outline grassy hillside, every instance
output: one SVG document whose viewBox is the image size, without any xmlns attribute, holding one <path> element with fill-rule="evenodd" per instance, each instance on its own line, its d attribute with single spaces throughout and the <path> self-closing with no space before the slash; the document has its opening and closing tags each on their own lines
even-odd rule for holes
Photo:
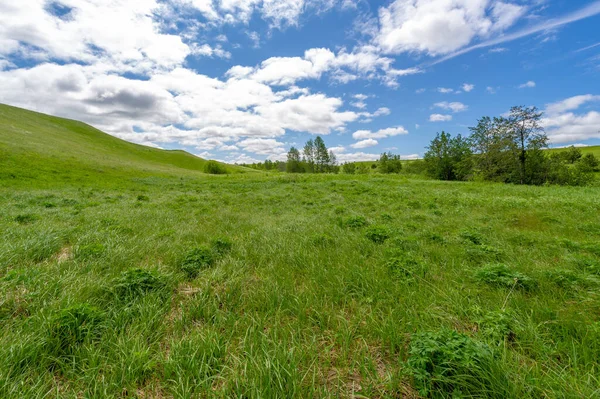
<svg viewBox="0 0 600 399">
<path fill-rule="evenodd" d="M 2 126 L 20 126 L 2 134 L 2 144 L 19 155 L 4 153 L 0 190 L 0 398 L 422 398 L 600 398 L 600 187 L 529 187 L 487 183 L 430 181 L 402 176 L 362 175 L 334 175 L 234 174 L 215 179 L 185 167 L 187 154 L 167 163 L 161 153 L 130 145 L 139 152 L 116 157 L 99 139 L 119 147 L 125 144 L 76 123 L 5 108 L 38 121 L 1 118 Z M 51 137 L 59 128 L 71 136 L 91 134 L 100 154 L 93 154 L 83 139 L 73 141 L 102 166 L 102 171 L 74 152 L 61 138 Z M 48 143 L 33 131 L 41 118 L 47 118 Z"/>
<path fill-rule="evenodd" d="M 104 133 L 84 123 L 46 115 L 0 104 L 0 179 L 25 179 L 50 182 L 77 181 L 84 184 L 91 179 L 101 181 L 107 180 L 106 175 L 126 177 L 133 173 L 144 175 L 154 174 L 191 176 L 203 171 L 207 161 L 183 151 L 169 151 L 152 148 L 127 142 Z M 249 170 L 235 166 L 223 165 L 232 174 Z"/>
</svg>

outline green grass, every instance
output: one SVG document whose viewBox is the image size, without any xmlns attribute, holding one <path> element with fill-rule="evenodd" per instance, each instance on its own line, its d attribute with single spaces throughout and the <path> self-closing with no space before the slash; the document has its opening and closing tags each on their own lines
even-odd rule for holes
<svg viewBox="0 0 600 399">
<path fill-rule="evenodd" d="M 210 176 L 191 170 L 125 158 L 112 173 L 101 173 L 72 149 L 70 165 L 86 172 L 75 172 L 57 161 L 52 166 L 61 178 L 55 182 L 29 158 L 10 155 L 9 161 L 26 169 L 13 177 L 1 176 L 0 193 L 0 384 L 0 398 L 81 397 L 182 398 L 213 397 L 221 398 L 432 397 L 587 398 L 600 397 L 600 187 L 526 187 L 485 183 L 442 182 L 397 176 L 293 175 L 250 173 Z M 47 157 L 54 149 L 37 150 L 3 132 L 6 151 L 36 151 Z M 30 130 L 34 130 L 36 114 L 30 114 Z"/>
</svg>

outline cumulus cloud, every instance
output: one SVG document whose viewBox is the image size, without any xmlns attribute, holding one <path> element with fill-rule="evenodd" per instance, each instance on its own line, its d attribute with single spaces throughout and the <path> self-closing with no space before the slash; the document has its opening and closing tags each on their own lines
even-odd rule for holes
<svg viewBox="0 0 600 399">
<path fill-rule="evenodd" d="M 434 107 L 440 108 L 446 110 L 450 110 L 455 113 L 460 112 L 462 112 L 468 110 L 468 106 L 462 103 L 458 102 L 449 102 L 443 101 L 445 102 L 439 102 L 434 104 Z"/>
<path fill-rule="evenodd" d="M 586 95 L 574 96 L 558 102 L 546 105 L 545 114 L 542 122 L 552 143 L 565 143 L 600 138 L 600 113 L 596 110 L 590 110 L 586 112 L 574 112 L 580 109 L 584 105 L 589 104 L 597 107 L 600 100 L 600 95 L 594 95 L 588 94 Z"/>
<path fill-rule="evenodd" d="M 435 114 L 431 114 L 433 115 L 430 115 L 429 120 L 431 122 L 444 122 L 451 121 L 453 117 L 451 115 Z"/>
<path fill-rule="evenodd" d="M 437 90 L 439 93 L 446 94 L 454 93 L 454 89 L 449 88 L 439 87 Z"/>
<path fill-rule="evenodd" d="M 404 127 L 400 126 L 396 127 L 388 128 L 379 130 L 374 132 L 367 130 L 361 130 L 354 132 L 352 136 L 355 140 L 376 139 L 381 139 L 389 137 L 392 137 L 400 135 L 404 135 L 409 133 Z"/>
<path fill-rule="evenodd" d="M 472 84 L 468 84 L 466 83 L 462 85 L 462 90 L 468 93 L 469 92 L 471 92 L 475 87 L 476 86 Z"/>
<path fill-rule="evenodd" d="M 366 148 L 378 145 L 378 141 L 373 139 L 364 139 L 366 140 L 362 140 L 351 145 L 352 148 L 359 149 Z"/>
<path fill-rule="evenodd" d="M 488 37 L 492 33 L 504 31 L 515 23 L 525 12 L 526 8 L 517 4 L 486 0 L 395 0 L 389 6 L 380 8 L 379 13 L 380 29 L 375 40 L 387 53 L 420 52 L 435 56 L 446 54 L 456 51 L 468 45 L 476 39 Z"/>
</svg>

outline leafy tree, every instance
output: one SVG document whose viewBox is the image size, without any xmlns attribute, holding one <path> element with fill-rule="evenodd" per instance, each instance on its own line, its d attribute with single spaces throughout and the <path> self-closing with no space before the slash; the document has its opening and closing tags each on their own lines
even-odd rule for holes
<svg viewBox="0 0 600 399">
<path fill-rule="evenodd" d="M 205 172 L 209 174 L 226 174 L 228 173 L 226 168 L 218 162 L 211 160 L 212 161 L 208 161 L 205 165 Z"/>
<path fill-rule="evenodd" d="M 511 108 L 510 113 L 506 121 L 512 139 L 515 143 L 518 150 L 518 181 L 521 184 L 541 184 L 538 180 L 538 175 L 543 172 L 539 169 L 544 167 L 543 162 L 540 162 L 540 150 L 547 147 L 548 139 L 541 124 L 542 113 L 535 107 L 516 106 Z M 528 157 L 532 160 L 528 166 Z"/>
<path fill-rule="evenodd" d="M 390 152 L 381 154 L 380 158 L 378 162 L 378 167 L 380 172 L 386 174 L 398 173 L 402 170 L 402 166 L 401 159 L 399 155 L 395 155 Z"/>
<path fill-rule="evenodd" d="M 573 164 L 580 160 L 583 156 L 583 155 L 580 149 L 574 146 L 569 146 L 565 151 L 561 152 L 562 157 L 568 162 L 568 163 Z"/>
<path fill-rule="evenodd" d="M 471 174 L 472 168 L 472 153 L 470 147 L 470 143 L 460 135 L 453 139 L 450 134 L 443 131 L 438 133 L 435 138 L 431 141 L 424 158 L 425 166 L 427 173 L 434 178 L 442 180 L 464 180 Z"/>
<path fill-rule="evenodd" d="M 323 139 L 318 135 L 314 141 L 314 153 L 315 171 L 318 173 L 323 173 L 327 172 L 329 168 L 330 162 L 329 152 L 325 144 Z"/>
<path fill-rule="evenodd" d="M 288 153 L 287 158 L 286 171 L 289 173 L 302 173 L 304 170 L 301 161 L 300 156 L 300 152 L 295 147 L 291 147 Z"/>
<path fill-rule="evenodd" d="M 357 163 L 356 166 L 356 174 L 368 174 L 369 172 L 369 170 L 366 164 L 362 163 Z"/>
<path fill-rule="evenodd" d="M 469 128 L 471 132 L 469 139 L 472 151 L 475 155 L 474 162 L 477 173 L 485 180 L 508 182 L 511 176 L 517 167 L 514 155 L 517 151 L 514 147 L 514 142 L 508 133 L 508 128 L 504 118 L 496 118 L 482 117 L 478 122 L 477 126 Z"/>
<path fill-rule="evenodd" d="M 339 167 L 337 162 L 337 158 L 334 152 L 333 151 L 329 151 L 329 171 L 333 173 L 338 173 L 339 171 Z"/>
<path fill-rule="evenodd" d="M 315 171 L 315 162 L 316 154 L 315 147 L 314 143 L 312 139 L 309 139 L 306 143 L 303 149 L 303 159 L 306 165 L 307 172 L 312 173 Z"/>
<path fill-rule="evenodd" d="M 356 170 L 356 164 L 354 163 L 347 163 L 349 162 L 342 164 L 342 170 L 344 174 L 355 174 Z"/>
<path fill-rule="evenodd" d="M 600 171 L 600 162 L 597 157 L 593 154 L 592 153 L 588 153 L 580 159 L 578 163 L 582 165 L 583 167 L 588 169 L 593 172 L 595 172 Z"/>
</svg>

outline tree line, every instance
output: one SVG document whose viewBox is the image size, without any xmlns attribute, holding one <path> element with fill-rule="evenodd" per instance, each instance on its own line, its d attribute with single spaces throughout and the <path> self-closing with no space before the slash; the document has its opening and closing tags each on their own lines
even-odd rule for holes
<svg viewBox="0 0 600 399">
<path fill-rule="evenodd" d="M 427 148 L 424 159 L 424 168 L 426 173 L 433 178 L 443 180 L 481 180 L 520 184 L 539 185 L 543 184 L 582 185 L 588 184 L 594 177 L 594 172 L 599 170 L 599 160 L 592 154 L 583 155 L 579 149 L 573 147 L 561 152 L 547 152 L 549 139 L 544 130 L 541 122 L 543 115 L 536 107 L 512 106 L 508 116 L 494 117 L 484 117 L 478 120 L 476 126 L 469 128 L 471 134 L 468 138 L 460 135 L 453 137 L 445 132 L 438 133 Z"/>
</svg>

